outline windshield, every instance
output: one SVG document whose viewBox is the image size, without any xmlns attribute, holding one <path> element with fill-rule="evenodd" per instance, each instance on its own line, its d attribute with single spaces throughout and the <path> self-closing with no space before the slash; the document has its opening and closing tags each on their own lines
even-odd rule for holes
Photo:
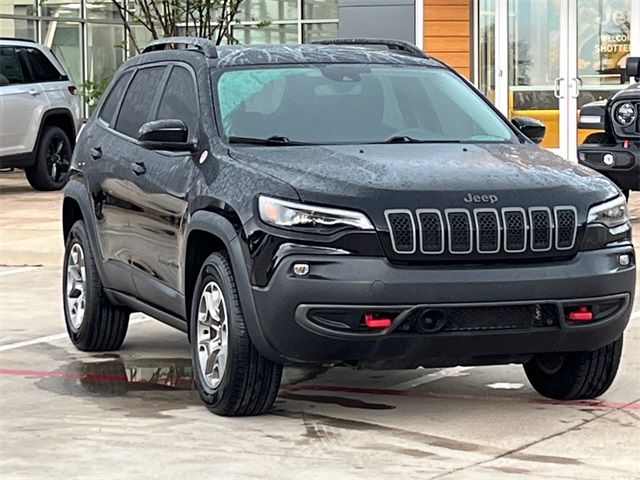
<svg viewBox="0 0 640 480">
<path fill-rule="evenodd" d="M 328 64 L 319 65 L 259 67 L 225 71 L 217 79 L 217 92 L 219 112 L 224 132 L 230 142 L 252 144 L 340 144 L 416 142 L 513 142 L 517 137 L 477 94 L 455 75 L 443 68 L 355 64 Z"/>
</svg>

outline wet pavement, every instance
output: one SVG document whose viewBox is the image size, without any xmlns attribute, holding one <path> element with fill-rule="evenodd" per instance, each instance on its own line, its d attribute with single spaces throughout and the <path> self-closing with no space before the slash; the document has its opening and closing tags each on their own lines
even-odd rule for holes
<svg viewBox="0 0 640 480">
<path fill-rule="evenodd" d="M 249 418 L 223 418 L 212 415 L 202 405 L 192 386 L 188 344 L 183 334 L 140 314 L 135 314 L 122 350 L 111 353 L 90 354 L 76 351 L 65 336 L 60 299 L 60 263 L 62 245 L 55 217 L 60 211 L 60 193 L 32 193 L 18 174 L 0 175 L 0 478 L 188 478 L 197 475 L 209 478 L 384 479 L 388 478 L 453 479 L 539 478 L 556 479 L 640 479 L 640 305 L 627 330 L 621 368 L 612 388 L 597 401 L 563 403 L 544 399 L 531 389 L 520 366 L 429 369 L 406 371 L 357 371 L 345 368 L 307 370 L 288 368 L 272 415 Z"/>
</svg>

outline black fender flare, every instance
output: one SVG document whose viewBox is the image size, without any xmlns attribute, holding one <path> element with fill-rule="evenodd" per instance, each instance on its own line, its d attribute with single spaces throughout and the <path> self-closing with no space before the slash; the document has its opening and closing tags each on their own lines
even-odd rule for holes
<svg viewBox="0 0 640 480">
<path fill-rule="evenodd" d="M 62 204 L 62 220 L 64 223 L 64 206 L 68 198 L 71 199 L 79 206 L 88 235 L 90 244 L 98 273 L 103 285 L 105 277 L 102 260 L 102 256 L 96 233 L 94 216 L 92 215 L 91 208 L 92 203 L 86 189 L 82 183 L 76 179 L 71 179 L 67 184 L 64 190 L 64 198 Z M 63 243 L 67 242 L 63 231 Z"/>
<path fill-rule="evenodd" d="M 241 238 L 231 222 L 224 217 L 211 211 L 200 210 L 192 214 L 185 235 L 185 246 L 182 256 L 183 266 L 186 261 L 188 238 L 193 231 L 204 231 L 220 239 L 225 245 L 234 275 L 243 314 L 250 338 L 260 353 L 265 357 L 277 363 L 282 363 L 283 359 L 268 341 L 265 336 L 261 327 L 254 300 L 248 270 L 243 251 Z M 187 305 L 186 312 L 190 310 Z"/>
</svg>

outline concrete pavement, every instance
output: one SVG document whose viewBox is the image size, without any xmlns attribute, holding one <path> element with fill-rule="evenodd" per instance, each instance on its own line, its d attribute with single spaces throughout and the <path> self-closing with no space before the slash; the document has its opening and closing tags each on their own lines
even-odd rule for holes
<svg viewBox="0 0 640 480">
<path fill-rule="evenodd" d="M 0 391 L 0 477 L 4 479 L 173 478 L 385 479 L 389 478 L 452 479 L 640 479 L 640 310 L 634 314 L 626 335 L 621 370 L 611 389 L 598 401 L 561 403 L 544 399 L 531 389 L 520 366 L 483 367 L 376 372 L 337 368 L 327 371 L 288 370 L 273 414 L 256 418 L 225 419 L 208 413 L 192 388 L 188 344 L 181 333 L 136 313 L 122 350 L 107 354 L 90 354 L 76 351 L 65 335 L 60 296 L 60 269 L 62 246 L 59 230 L 60 193 L 32 193 L 17 174 L 0 174 Z"/>
</svg>

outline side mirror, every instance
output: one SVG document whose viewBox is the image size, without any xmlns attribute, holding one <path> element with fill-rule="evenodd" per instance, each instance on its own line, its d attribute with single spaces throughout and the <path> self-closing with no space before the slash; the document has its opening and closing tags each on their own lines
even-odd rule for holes
<svg viewBox="0 0 640 480">
<path fill-rule="evenodd" d="M 520 117 L 513 117 L 511 121 L 516 128 L 527 137 L 535 143 L 538 144 L 542 142 L 546 131 L 546 128 L 544 124 L 538 120 L 530 117 L 518 116 Z"/>
<path fill-rule="evenodd" d="M 164 119 L 145 123 L 140 128 L 138 134 L 138 139 L 144 148 L 156 150 L 189 151 L 194 151 L 196 147 L 195 143 L 188 141 L 188 129 L 186 125 L 182 120 L 176 119 Z"/>
<path fill-rule="evenodd" d="M 636 80 L 640 80 L 640 57 L 628 57 L 626 63 L 626 72 L 628 77 L 635 78 Z"/>
</svg>

